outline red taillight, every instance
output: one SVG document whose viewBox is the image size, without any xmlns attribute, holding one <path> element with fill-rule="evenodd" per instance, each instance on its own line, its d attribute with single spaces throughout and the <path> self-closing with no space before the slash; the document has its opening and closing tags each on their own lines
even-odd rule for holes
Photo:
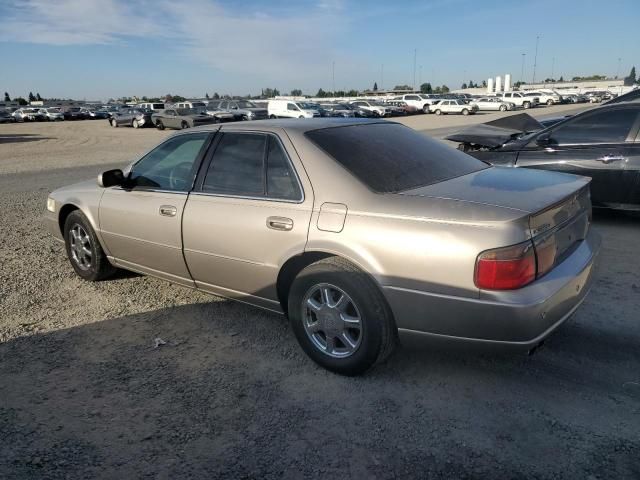
<svg viewBox="0 0 640 480">
<path fill-rule="evenodd" d="M 475 276 L 475 283 L 478 288 L 496 290 L 507 290 L 521 288 L 536 279 L 536 259 L 533 245 L 530 241 L 518 245 L 486 251 L 479 255 L 476 263 Z"/>
</svg>

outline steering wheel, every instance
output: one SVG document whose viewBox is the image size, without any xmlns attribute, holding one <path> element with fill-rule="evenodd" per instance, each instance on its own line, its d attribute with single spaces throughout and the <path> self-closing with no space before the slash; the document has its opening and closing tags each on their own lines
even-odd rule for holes
<svg viewBox="0 0 640 480">
<path fill-rule="evenodd" d="M 191 172 L 192 166 L 190 162 L 184 162 L 177 165 L 171 169 L 169 176 L 169 185 L 172 190 L 178 190 L 184 187 L 189 177 Z"/>
</svg>

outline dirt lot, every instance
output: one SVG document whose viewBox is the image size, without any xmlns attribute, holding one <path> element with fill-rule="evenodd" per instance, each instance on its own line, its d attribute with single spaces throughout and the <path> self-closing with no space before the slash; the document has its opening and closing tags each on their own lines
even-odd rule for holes
<svg viewBox="0 0 640 480">
<path fill-rule="evenodd" d="M 168 133 L 152 130 L 112 129 L 104 121 L 0 126 L 0 479 L 58 478 L 389 478 L 640 479 L 640 221 L 621 215 L 595 215 L 595 228 L 605 237 L 601 265 L 593 291 L 581 309 L 532 357 L 430 347 L 420 350 L 401 349 L 385 364 L 361 378 L 340 378 L 313 365 L 300 350 L 284 318 L 237 303 L 229 302 L 145 277 L 124 274 L 114 280 L 92 284 L 77 279 L 63 254 L 63 248 L 43 231 L 39 222 L 50 189 L 93 176 L 107 167 L 133 159 Z M 407 120 L 420 130 L 448 127 L 432 116 Z M 161 338 L 167 343 L 154 349 L 154 339 Z"/>
</svg>

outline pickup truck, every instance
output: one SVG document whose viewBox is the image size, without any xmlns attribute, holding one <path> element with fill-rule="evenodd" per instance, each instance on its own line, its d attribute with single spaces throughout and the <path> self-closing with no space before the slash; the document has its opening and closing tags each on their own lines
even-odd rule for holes
<svg viewBox="0 0 640 480">
<path fill-rule="evenodd" d="M 393 100 L 402 101 L 408 105 L 416 108 L 424 113 L 429 113 L 429 107 L 433 102 L 433 100 L 423 98 L 417 94 L 406 94 L 400 96 L 394 97 Z"/>
<path fill-rule="evenodd" d="M 503 92 L 502 95 L 498 94 L 497 93 L 497 97 L 502 99 L 505 102 L 510 102 L 514 104 L 519 107 L 526 109 L 538 106 L 540 101 L 538 97 L 532 97 L 528 96 L 524 93 L 518 92 Z"/>
<path fill-rule="evenodd" d="M 562 103 L 562 97 L 555 93 L 550 93 L 544 92 L 535 91 L 531 92 L 526 92 L 525 95 L 529 97 L 538 97 L 540 103 L 550 106 L 554 104 L 558 104 Z"/>
</svg>

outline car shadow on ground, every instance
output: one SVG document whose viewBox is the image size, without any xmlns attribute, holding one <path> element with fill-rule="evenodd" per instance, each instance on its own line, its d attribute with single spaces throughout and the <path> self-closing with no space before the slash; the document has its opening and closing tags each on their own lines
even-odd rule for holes
<svg viewBox="0 0 640 480">
<path fill-rule="evenodd" d="M 0 134 L 0 144 L 7 143 L 20 143 L 38 141 L 52 139 L 55 137 L 48 137 L 37 134 Z"/>
<path fill-rule="evenodd" d="M 639 330 L 622 335 L 586 323 L 580 316 L 557 332 L 535 356 L 442 349 L 401 349 L 387 362 L 359 378 L 340 377 L 317 367 L 301 352 L 284 317 L 233 302 L 215 300 L 89 323 L 83 326 L 15 339 L 0 345 L 0 478 L 142 478 L 218 478 L 293 478 L 342 474 L 362 478 L 388 478 L 404 472 L 410 476 L 457 478 L 475 471 L 476 478 L 585 477 L 586 473 L 623 478 L 639 471 L 640 444 L 634 422 L 640 399 L 632 381 L 640 381 Z"/>
</svg>

